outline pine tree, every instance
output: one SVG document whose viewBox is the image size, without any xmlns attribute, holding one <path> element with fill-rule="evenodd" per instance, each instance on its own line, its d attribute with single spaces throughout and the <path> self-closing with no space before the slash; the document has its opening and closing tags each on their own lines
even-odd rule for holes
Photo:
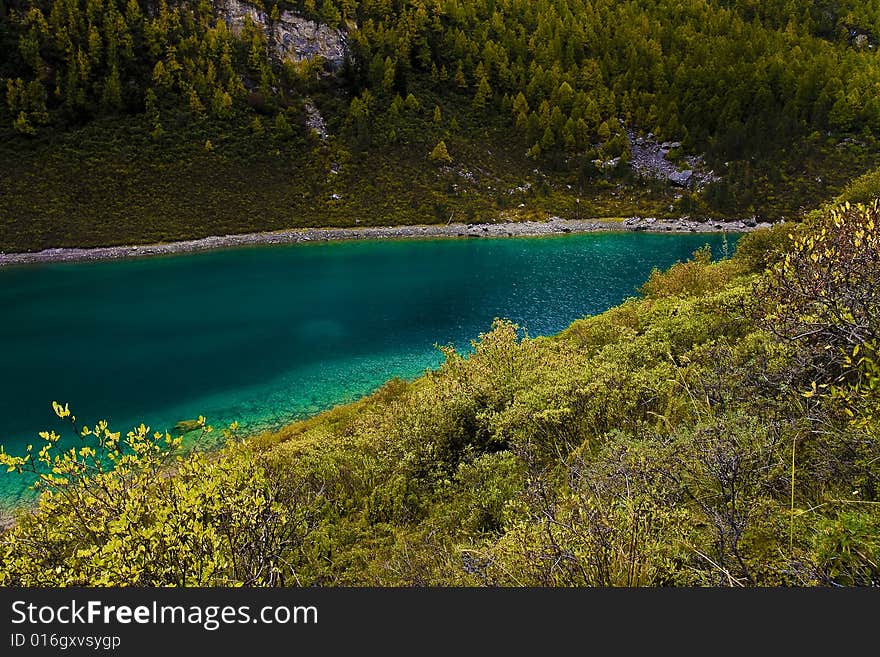
<svg viewBox="0 0 880 657">
<path fill-rule="evenodd" d="M 205 114 L 205 107 L 194 87 L 189 87 L 187 94 L 187 100 L 190 113 L 197 119 L 203 118 Z"/>
<path fill-rule="evenodd" d="M 385 58 L 383 65 L 383 70 L 381 86 L 383 91 L 390 92 L 394 86 L 396 73 L 396 65 L 393 59 L 390 56 Z"/>
<path fill-rule="evenodd" d="M 456 85 L 459 89 L 466 89 L 468 85 L 465 76 L 462 62 L 459 62 L 454 77 L 454 81 Z"/>
<path fill-rule="evenodd" d="M 453 160 L 449 154 L 444 140 L 440 140 L 431 152 L 429 156 L 430 161 L 440 164 L 451 164 Z"/>
<path fill-rule="evenodd" d="M 414 112 L 418 112 L 421 111 L 421 105 L 417 98 L 411 93 L 406 96 L 405 103 L 406 108 Z"/>
<path fill-rule="evenodd" d="M 154 65 L 152 78 L 153 82 L 161 89 L 167 90 L 171 88 L 173 81 L 163 61 L 160 60 Z"/>
<path fill-rule="evenodd" d="M 529 106 L 527 100 L 521 90 L 515 98 L 513 102 L 512 111 L 515 117 L 518 117 L 522 114 L 528 114 L 529 110 Z"/>
<path fill-rule="evenodd" d="M 148 88 L 145 94 L 145 115 L 150 124 L 156 124 L 160 119 L 160 112 L 158 106 L 158 100 L 156 95 L 152 88 Z"/>
<path fill-rule="evenodd" d="M 331 0 L 323 0 L 320 10 L 320 20 L 327 25 L 334 26 L 338 25 L 341 20 L 341 15 Z"/>
<path fill-rule="evenodd" d="M 277 113 L 274 124 L 274 129 L 277 136 L 281 138 L 286 138 L 291 136 L 292 132 L 284 111 Z"/>
<path fill-rule="evenodd" d="M 474 97 L 473 104 L 474 109 L 478 111 L 482 111 L 486 109 L 488 101 L 491 98 L 492 92 L 491 86 L 490 86 L 486 77 L 481 77 L 477 90 Z"/>
<path fill-rule="evenodd" d="M 97 67 L 100 65 L 103 45 L 100 34 L 96 26 L 92 25 L 89 31 L 88 42 L 88 50 L 90 62 L 93 67 Z"/>
<path fill-rule="evenodd" d="M 36 134 L 36 129 L 31 125 L 25 112 L 23 110 L 13 122 L 13 127 L 18 133 L 31 136 Z"/>
<path fill-rule="evenodd" d="M 114 110 L 119 109 L 122 105 L 122 92 L 118 69 L 115 65 L 105 80 L 102 95 L 102 105 L 105 110 Z"/>
<path fill-rule="evenodd" d="M 226 118 L 230 116 L 232 111 L 233 100 L 229 93 L 218 88 L 213 91 L 214 92 L 211 103 L 211 110 L 214 116 L 221 118 Z"/>
</svg>

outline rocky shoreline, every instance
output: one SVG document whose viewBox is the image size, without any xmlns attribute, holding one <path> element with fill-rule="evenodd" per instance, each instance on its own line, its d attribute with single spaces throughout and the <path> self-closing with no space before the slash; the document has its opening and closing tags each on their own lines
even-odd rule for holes
<svg viewBox="0 0 880 657">
<path fill-rule="evenodd" d="M 746 232 L 771 225 L 752 221 L 721 221 L 697 222 L 686 217 L 674 220 L 664 220 L 651 217 L 633 217 L 620 221 L 596 220 L 569 220 L 553 217 L 546 221 L 535 221 L 461 224 L 339 228 L 308 228 L 256 233 L 207 237 L 199 239 L 158 244 L 88 248 L 54 248 L 36 252 L 14 253 L 0 253 L 0 267 L 39 263 L 92 261 L 179 254 L 253 245 L 288 244 L 367 239 L 407 239 L 453 237 L 461 238 L 538 236 L 607 231 L 692 232 Z"/>
</svg>

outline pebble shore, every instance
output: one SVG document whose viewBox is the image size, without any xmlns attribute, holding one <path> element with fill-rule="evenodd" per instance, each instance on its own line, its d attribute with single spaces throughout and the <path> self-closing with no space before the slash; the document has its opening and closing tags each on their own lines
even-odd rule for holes
<svg viewBox="0 0 880 657">
<path fill-rule="evenodd" d="M 699 222 L 687 219 L 664 220 L 651 217 L 632 217 L 621 221 L 585 220 L 569 220 L 553 217 L 546 221 L 505 222 L 464 224 L 460 223 L 377 227 L 325 228 L 306 228 L 267 232 L 207 237 L 199 239 L 158 244 L 88 248 L 54 248 L 36 252 L 12 253 L 0 253 L 0 266 L 40 263 L 110 260 L 127 258 L 179 254 L 252 245 L 287 244 L 367 239 L 405 239 L 455 237 L 461 238 L 538 236 L 605 231 L 689 232 L 746 232 L 771 225 L 752 221 L 719 221 Z"/>
</svg>

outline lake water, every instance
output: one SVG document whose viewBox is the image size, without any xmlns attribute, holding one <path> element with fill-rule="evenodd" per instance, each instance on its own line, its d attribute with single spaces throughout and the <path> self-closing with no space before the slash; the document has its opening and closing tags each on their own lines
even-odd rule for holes
<svg viewBox="0 0 880 657">
<path fill-rule="evenodd" d="M 247 429 L 276 426 L 367 394 L 393 376 L 413 377 L 442 362 L 436 344 L 452 344 L 463 350 L 498 317 L 510 318 L 533 335 L 554 334 L 577 318 L 603 311 L 635 293 L 654 267 L 666 268 L 708 242 L 720 257 L 724 238 L 717 234 L 596 233 L 563 237 L 352 242 L 247 248 L 179 256 L 111 262 L 39 265 L 0 269 L 0 441 L 12 454 L 39 440 L 36 433 L 50 428 L 75 438 L 51 410 L 51 401 L 68 402 L 80 421 L 90 425 L 102 418 L 124 433 L 142 421 L 159 431 L 202 414 L 216 427 L 236 420 Z M 29 496 L 26 478 L 0 473 L 0 504 L 7 507 Z"/>
</svg>

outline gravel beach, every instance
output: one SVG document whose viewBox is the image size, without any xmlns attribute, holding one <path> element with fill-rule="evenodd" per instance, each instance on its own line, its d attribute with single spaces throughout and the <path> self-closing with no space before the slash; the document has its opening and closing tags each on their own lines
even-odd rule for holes
<svg viewBox="0 0 880 657">
<path fill-rule="evenodd" d="M 178 254 L 251 245 L 282 244 L 367 239 L 405 239 L 455 237 L 461 238 L 535 236 L 608 231 L 689 232 L 746 232 L 771 225 L 749 221 L 720 221 L 698 222 L 686 218 L 673 220 L 633 217 L 620 221 L 584 220 L 565 220 L 554 217 L 546 221 L 507 222 L 464 224 L 460 223 L 378 227 L 328 228 L 303 228 L 278 231 L 209 237 L 192 240 L 156 244 L 86 248 L 53 248 L 36 252 L 14 253 L 0 253 L 0 267 L 36 263 L 91 261 Z"/>
</svg>

